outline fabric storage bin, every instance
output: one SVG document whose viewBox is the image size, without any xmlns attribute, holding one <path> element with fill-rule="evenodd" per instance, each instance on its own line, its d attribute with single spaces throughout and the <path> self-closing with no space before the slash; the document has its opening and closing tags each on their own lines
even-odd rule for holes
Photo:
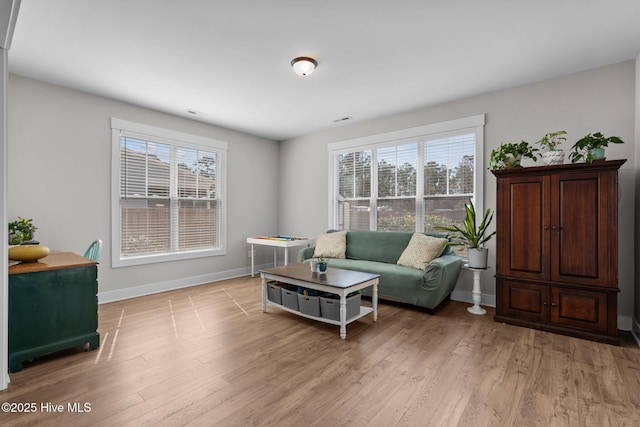
<svg viewBox="0 0 640 427">
<path fill-rule="evenodd" d="M 338 321 L 340 320 L 340 298 L 334 298 L 320 297 L 321 317 L 328 319 Z M 348 320 L 356 316 L 360 313 L 361 295 L 359 293 L 346 297 L 346 319 Z"/>
<path fill-rule="evenodd" d="M 300 294 L 312 296 L 318 296 L 322 293 L 320 291 L 303 287 L 298 287 L 296 291 Z"/>
<path fill-rule="evenodd" d="M 320 301 L 318 296 L 306 296 L 302 294 L 298 293 L 298 303 L 299 311 L 304 314 L 317 317 L 320 317 Z"/>
<path fill-rule="evenodd" d="M 281 287 L 280 283 L 278 282 L 273 281 L 267 283 L 267 296 L 268 300 L 278 304 L 282 304 Z"/>
<path fill-rule="evenodd" d="M 287 308 L 298 311 L 299 310 L 298 303 L 298 295 L 297 290 L 289 290 L 284 287 L 281 288 L 281 293 L 282 305 Z"/>
</svg>

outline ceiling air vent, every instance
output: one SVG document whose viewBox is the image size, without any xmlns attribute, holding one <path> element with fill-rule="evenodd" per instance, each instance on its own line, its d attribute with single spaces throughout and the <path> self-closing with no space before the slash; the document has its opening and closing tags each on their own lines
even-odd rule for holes
<svg viewBox="0 0 640 427">
<path fill-rule="evenodd" d="M 344 117 L 333 120 L 334 123 L 337 123 L 347 121 L 353 118 L 346 116 L 348 117 Z"/>
</svg>

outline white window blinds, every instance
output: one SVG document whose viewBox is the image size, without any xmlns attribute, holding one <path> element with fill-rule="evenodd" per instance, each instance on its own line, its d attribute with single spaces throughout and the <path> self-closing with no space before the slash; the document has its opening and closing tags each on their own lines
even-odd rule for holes
<svg viewBox="0 0 640 427">
<path fill-rule="evenodd" d="M 438 226 L 461 222 L 465 214 L 464 205 L 471 197 L 478 207 L 476 195 L 482 190 L 477 177 L 482 173 L 477 164 L 482 161 L 482 139 L 484 116 L 475 116 L 470 118 L 453 121 L 331 144 L 329 147 L 334 174 L 331 178 L 334 201 L 330 203 L 333 210 L 330 214 L 332 221 L 331 227 L 347 230 L 365 229 L 432 232 Z"/>
<path fill-rule="evenodd" d="M 140 139 L 121 136 L 120 141 L 120 185 L 121 257 L 169 252 L 171 247 L 170 210 L 171 203 L 170 192 L 170 168 L 171 146 L 164 144 L 155 144 Z"/>
<path fill-rule="evenodd" d="M 224 251 L 224 225 L 225 221 L 223 205 L 224 183 L 224 165 L 226 145 L 209 147 L 196 145 L 188 141 L 179 141 L 174 138 L 186 135 L 171 132 L 167 135 L 158 135 L 162 130 L 141 125 L 144 131 L 158 132 L 153 136 L 114 127 L 114 137 L 118 143 L 117 200 L 117 225 L 117 235 L 114 229 L 114 240 L 117 244 L 117 254 L 114 246 L 114 261 L 117 255 L 115 266 L 218 254 Z"/>
<path fill-rule="evenodd" d="M 390 231 L 414 231 L 416 227 L 415 217 L 416 213 L 417 153 L 417 143 L 411 143 L 380 148 L 376 149 L 377 169 L 377 179 L 376 216 L 377 230 Z"/>
<path fill-rule="evenodd" d="M 433 231 L 436 226 L 448 226 L 452 224 L 461 225 L 465 214 L 465 203 L 475 196 L 475 165 L 476 135 L 472 133 L 461 133 L 463 134 L 425 140 L 424 146 L 424 231 Z"/>
<path fill-rule="evenodd" d="M 338 219 L 340 229 L 369 229 L 370 219 L 371 175 L 372 177 L 371 164 L 371 150 L 366 150 L 346 153 L 342 154 L 337 157 L 338 176 L 338 192 L 337 197 L 340 202 L 338 208 Z"/>
</svg>

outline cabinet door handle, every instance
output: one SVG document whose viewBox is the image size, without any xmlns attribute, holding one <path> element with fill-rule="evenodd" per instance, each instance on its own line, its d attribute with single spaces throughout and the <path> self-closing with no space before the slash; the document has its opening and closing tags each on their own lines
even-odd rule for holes
<svg viewBox="0 0 640 427">
<path fill-rule="evenodd" d="M 557 307 L 557 304 L 554 302 L 552 302 L 551 305 L 553 307 Z"/>
<path fill-rule="evenodd" d="M 547 302 L 543 302 L 543 306 L 549 306 L 549 303 Z"/>
<path fill-rule="evenodd" d="M 548 230 L 551 228 L 548 226 L 544 226 L 544 230 Z"/>
</svg>

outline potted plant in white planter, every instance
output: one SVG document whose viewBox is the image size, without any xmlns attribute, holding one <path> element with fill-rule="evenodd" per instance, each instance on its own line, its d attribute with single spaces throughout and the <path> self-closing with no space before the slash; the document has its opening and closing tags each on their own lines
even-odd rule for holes
<svg viewBox="0 0 640 427">
<path fill-rule="evenodd" d="M 461 227 L 455 224 L 448 227 L 435 227 L 436 229 L 455 233 L 451 236 L 451 240 L 448 244 L 452 246 L 466 246 L 468 250 L 468 266 L 471 268 L 487 268 L 487 263 L 488 249 L 483 247 L 484 243 L 490 240 L 496 233 L 495 231 L 487 235 L 489 225 L 491 224 L 493 218 L 493 214 L 490 209 L 486 209 L 481 222 L 478 225 L 475 208 L 473 202 L 469 199 L 469 203 L 465 205 L 466 214 Z"/>
<path fill-rule="evenodd" d="M 610 143 L 614 143 L 618 144 L 625 143 L 618 136 L 605 137 L 600 131 L 592 134 L 588 134 L 576 142 L 572 148 L 573 151 L 570 154 L 570 158 L 573 164 L 582 161 L 586 161 L 586 163 L 591 163 L 594 161 L 605 160 L 604 149 Z"/>
<path fill-rule="evenodd" d="M 503 143 L 496 149 L 491 151 L 489 165 L 489 169 L 494 170 L 499 170 L 517 167 L 521 167 L 521 158 L 530 158 L 535 162 L 537 159 L 535 152 L 539 151 L 538 149 L 533 147 L 526 141 L 522 141 L 521 143 Z"/>
<path fill-rule="evenodd" d="M 566 131 L 561 130 L 556 132 L 548 133 L 538 141 L 536 143 L 546 150 L 541 152 L 541 156 L 545 165 L 552 165 L 563 164 L 565 154 L 562 149 L 556 148 L 564 141 L 566 141 L 566 137 L 561 135 L 566 135 Z"/>
</svg>

